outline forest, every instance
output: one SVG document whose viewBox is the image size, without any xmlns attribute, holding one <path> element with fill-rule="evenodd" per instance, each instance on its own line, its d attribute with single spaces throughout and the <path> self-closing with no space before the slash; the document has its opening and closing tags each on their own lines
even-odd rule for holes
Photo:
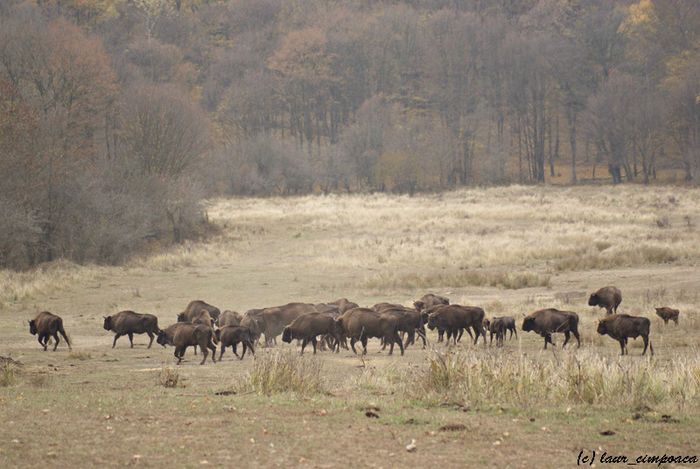
<svg viewBox="0 0 700 469">
<path fill-rule="evenodd" d="M 0 10 L 0 268 L 24 269 L 57 259 L 117 265 L 134 254 L 212 233 L 202 201 L 214 196 L 260 196 L 384 191 L 412 194 L 474 185 L 615 183 L 697 183 L 700 178 L 700 2 L 689 0 L 385 0 L 2 0 Z"/>
</svg>

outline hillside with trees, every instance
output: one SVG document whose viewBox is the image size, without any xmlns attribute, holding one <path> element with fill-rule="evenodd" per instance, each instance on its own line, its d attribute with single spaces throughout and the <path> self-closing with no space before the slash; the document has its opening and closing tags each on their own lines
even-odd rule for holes
<svg viewBox="0 0 700 469">
<path fill-rule="evenodd" d="M 118 263 L 134 253 L 201 235 L 211 229 L 198 201 L 213 195 L 276 195 L 357 191 L 438 191 L 473 184 L 614 182 L 685 182 L 696 184 L 700 179 L 700 2 L 681 0 L 427 0 L 421 1 L 267 0 L 5 0 L 0 7 L 0 267 L 22 268 L 63 257 L 78 262 Z"/>
</svg>

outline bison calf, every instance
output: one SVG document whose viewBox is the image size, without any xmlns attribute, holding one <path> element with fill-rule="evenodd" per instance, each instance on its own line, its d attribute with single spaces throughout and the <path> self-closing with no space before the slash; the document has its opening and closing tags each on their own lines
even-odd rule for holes
<svg viewBox="0 0 700 469">
<path fill-rule="evenodd" d="M 606 286 L 591 294 L 588 302 L 589 306 L 598 306 L 606 309 L 606 313 L 609 315 L 617 312 L 617 309 L 622 300 L 621 290 L 614 286 Z"/>
<path fill-rule="evenodd" d="M 55 351 L 59 343 L 58 332 L 62 335 L 71 351 L 72 347 L 63 327 L 62 318 L 49 312 L 45 311 L 40 313 L 33 319 L 29 321 L 30 332 L 33 336 L 38 334 L 38 341 L 45 351 L 47 350 L 47 345 L 49 337 L 52 336 L 56 342 L 53 351 Z"/>
<path fill-rule="evenodd" d="M 668 324 L 669 319 L 670 320 L 674 321 L 676 325 L 678 325 L 679 311 L 680 310 L 667 307 L 657 307 L 655 309 L 658 316 L 664 320 L 664 324 Z"/>
<path fill-rule="evenodd" d="M 246 327 L 229 325 L 216 330 L 215 335 L 220 347 L 220 351 L 219 362 L 221 360 L 226 347 L 231 346 L 234 353 L 241 361 L 244 357 L 247 349 L 250 349 L 251 353 L 255 354 L 252 335 L 250 330 Z M 242 343 L 243 348 L 242 353 L 239 357 L 237 351 L 237 344 Z"/>
<path fill-rule="evenodd" d="M 147 348 L 150 348 L 155 337 L 160 331 L 157 317 L 151 314 L 141 314 L 126 310 L 119 312 L 113 315 L 105 317 L 103 326 L 106 331 L 114 331 L 115 335 L 112 348 L 114 348 L 119 337 L 126 335 L 129 337 L 131 348 L 133 348 L 133 335 L 146 333 L 149 337 L 150 341 Z"/>
<path fill-rule="evenodd" d="M 625 314 L 615 314 L 601 319 L 598 324 L 597 332 L 602 335 L 606 334 L 619 341 L 621 348 L 621 355 L 628 354 L 627 345 L 627 337 L 636 338 L 641 335 L 644 342 L 644 349 L 641 355 L 645 355 L 648 346 L 653 357 L 653 348 L 649 339 L 650 319 L 643 317 L 632 316 Z"/>
</svg>

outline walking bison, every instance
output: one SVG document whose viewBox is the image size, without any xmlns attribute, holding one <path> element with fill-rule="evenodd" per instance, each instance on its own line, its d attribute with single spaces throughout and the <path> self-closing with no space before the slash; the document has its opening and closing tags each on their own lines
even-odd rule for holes
<svg viewBox="0 0 700 469">
<path fill-rule="evenodd" d="M 664 320 L 664 324 L 668 324 L 669 319 L 670 320 L 674 321 L 676 325 L 678 325 L 679 311 L 678 309 L 674 309 L 669 307 L 655 307 L 656 313 L 660 318 Z"/>
<path fill-rule="evenodd" d="M 150 348 L 154 339 L 160 331 L 157 317 L 151 314 L 140 314 L 126 309 L 113 315 L 104 317 L 104 322 L 103 326 L 105 330 L 115 332 L 115 335 L 112 348 L 114 348 L 119 337 L 126 335 L 129 337 L 131 348 L 133 348 L 133 335 L 146 333 L 149 337 L 150 341 L 147 348 Z"/>
<path fill-rule="evenodd" d="M 522 326 L 522 331 L 533 331 L 545 338 L 544 350 L 547 348 L 547 343 L 551 343 L 555 347 L 551 337 L 551 333 L 565 333 L 565 339 L 562 348 L 566 345 L 570 338 L 570 334 L 575 335 L 580 348 L 580 337 L 578 331 L 578 315 L 574 312 L 566 311 L 562 311 L 552 308 L 536 311 L 525 317 Z"/>
<path fill-rule="evenodd" d="M 45 351 L 47 350 L 47 344 L 50 336 L 54 338 L 55 344 L 53 351 L 56 351 L 59 341 L 58 333 L 60 333 L 66 342 L 71 351 L 72 347 L 63 327 L 63 322 L 61 317 L 46 311 L 40 313 L 33 319 L 28 321 L 29 323 L 30 333 L 33 335 L 38 335 L 38 341 Z"/>
</svg>

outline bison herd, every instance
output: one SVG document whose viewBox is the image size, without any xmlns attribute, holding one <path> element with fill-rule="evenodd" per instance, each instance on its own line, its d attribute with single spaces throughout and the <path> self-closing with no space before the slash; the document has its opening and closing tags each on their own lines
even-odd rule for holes
<svg viewBox="0 0 700 469">
<path fill-rule="evenodd" d="M 368 338 L 379 338 L 391 355 L 396 345 L 403 356 L 405 347 L 414 344 L 417 335 L 426 348 L 426 327 L 438 332 L 438 341 L 457 344 L 465 330 L 476 344 L 481 336 L 485 347 L 488 332 L 491 345 L 495 334 L 497 346 L 502 346 L 508 333 L 517 337 L 515 318 L 508 316 L 488 318 L 481 307 L 452 304 L 444 297 L 428 293 L 408 307 L 400 304 L 379 303 L 369 307 L 362 307 L 344 298 L 332 302 L 315 304 L 297 302 L 279 306 L 250 310 L 242 314 L 229 310 L 224 311 L 201 300 L 192 301 L 177 317 L 177 321 L 164 329 L 159 329 L 157 317 L 151 314 L 140 314 L 133 311 L 122 311 L 104 318 L 104 330 L 115 332 L 112 349 L 120 336 L 127 336 L 133 349 L 133 334 L 148 334 L 150 348 L 155 337 L 159 345 L 175 347 L 174 356 L 181 362 L 187 347 L 199 348 L 203 356 L 201 364 L 205 363 L 210 350 L 215 363 L 218 344 L 220 361 L 226 348 L 231 347 L 235 356 L 242 360 L 247 352 L 255 354 L 255 344 L 263 338 L 266 346 L 273 346 L 280 334 L 284 342 L 301 341 L 301 355 L 308 344 L 312 345 L 314 355 L 319 348 L 337 352 L 350 348 L 357 354 L 356 343 L 362 343 L 362 353 L 366 355 Z M 644 342 L 643 356 L 648 348 L 653 356 L 653 348 L 649 339 L 650 319 L 616 313 L 622 299 L 621 290 L 611 285 L 591 293 L 588 304 L 606 309 L 606 316 L 598 322 L 597 332 L 619 341 L 622 355 L 627 354 L 627 339 L 641 336 Z M 552 334 L 561 332 L 565 336 L 563 348 L 574 335 L 580 348 L 579 321 L 577 313 L 547 307 L 524 316 L 521 329 L 526 332 L 535 332 L 544 338 L 544 349 L 548 343 L 554 346 Z M 71 345 L 65 332 L 61 318 L 49 312 L 42 312 L 29 322 L 31 335 L 38 335 L 38 341 L 46 351 L 49 336 L 55 339 L 54 352 L 58 345 L 60 332 L 70 349 Z M 670 319 L 678 325 L 679 310 L 661 306 L 655 313 L 667 323 Z M 241 356 L 237 351 L 238 344 L 242 345 Z"/>
</svg>

